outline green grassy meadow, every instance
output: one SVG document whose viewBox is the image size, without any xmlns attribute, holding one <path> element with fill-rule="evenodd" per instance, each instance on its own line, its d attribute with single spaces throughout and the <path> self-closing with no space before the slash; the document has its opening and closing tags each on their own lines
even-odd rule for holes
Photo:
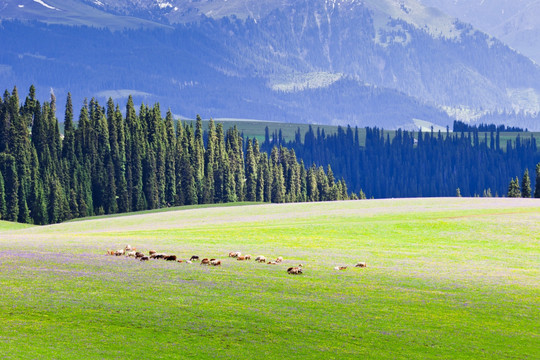
<svg viewBox="0 0 540 360">
<path fill-rule="evenodd" d="M 372 359 L 540 359 L 540 201 L 531 199 L 461 198 L 373 200 L 323 203 L 239 206 L 179 209 L 173 211 L 100 218 L 40 227 L 22 227 L 0 223 L 0 359 L 162 359 L 216 358 L 355 359 L 361 357 Z M 145 251 L 152 249 L 188 258 L 192 255 L 220 258 L 223 264 L 220 268 L 155 260 L 140 262 L 130 258 L 105 255 L 107 249 L 118 249 L 128 244 Z M 277 265 L 258 264 L 253 261 L 240 262 L 227 257 L 230 250 L 272 259 L 283 255 L 284 263 Z M 304 275 L 287 275 L 286 268 L 304 263 Z M 352 268 L 357 261 L 367 261 L 368 268 Z M 332 270 L 337 265 L 349 266 L 345 271 Z"/>
</svg>

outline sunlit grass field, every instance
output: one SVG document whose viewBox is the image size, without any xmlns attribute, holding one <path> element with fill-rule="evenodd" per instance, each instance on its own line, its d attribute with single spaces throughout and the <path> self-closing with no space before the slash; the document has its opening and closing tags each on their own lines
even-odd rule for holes
<svg viewBox="0 0 540 360">
<path fill-rule="evenodd" d="M 23 227 L 0 222 L 0 359 L 127 359 L 215 358 L 354 359 L 540 359 L 540 201 L 531 199 L 451 198 L 350 201 L 345 202 L 178 209 L 174 211 L 101 218 L 41 227 Z M 221 268 L 151 259 L 148 263 L 124 257 L 106 256 L 106 249 L 120 249 L 128 244 L 145 251 L 152 249 L 187 258 L 193 255 L 222 259 Z M 285 263 L 273 265 L 237 261 L 226 256 L 231 250 L 272 259 L 283 255 Z M 304 275 L 287 275 L 286 268 L 303 263 Z M 367 261 L 368 268 L 353 268 L 357 261 Z M 332 270 L 337 266 L 349 266 L 345 271 Z"/>
</svg>

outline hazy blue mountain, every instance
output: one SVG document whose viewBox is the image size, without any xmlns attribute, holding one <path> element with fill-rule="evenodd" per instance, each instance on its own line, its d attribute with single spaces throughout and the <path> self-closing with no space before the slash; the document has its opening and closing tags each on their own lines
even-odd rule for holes
<svg viewBox="0 0 540 360">
<path fill-rule="evenodd" d="M 536 0 L 456 0 L 452 1 L 444 0 L 420 0 L 426 5 L 435 7 L 463 21 L 470 23 L 477 28 L 497 38 L 540 64 L 540 1 Z"/>
<path fill-rule="evenodd" d="M 8 87 L 17 84 L 24 87 L 34 83 L 45 93 L 51 86 L 59 98 L 70 89 L 76 98 L 84 96 L 111 97 L 122 100 L 129 93 L 135 94 L 138 101 L 151 102 L 159 101 L 178 114 L 192 116 L 196 113 L 206 116 L 247 118 L 339 124 L 412 127 L 426 121 L 443 126 L 450 124 L 454 117 L 477 120 L 481 114 L 518 111 L 536 114 L 540 111 L 540 68 L 529 59 L 515 52 L 499 41 L 416 1 L 380 0 L 344 1 L 304 0 L 155 1 L 148 0 L 26 1 L 38 9 L 21 18 L 62 25 L 46 25 L 34 22 L 3 22 L 0 34 L 0 83 Z M 88 19 L 88 24 L 106 29 L 70 27 L 75 22 L 47 21 L 42 14 L 80 11 L 88 8 L 118 20 L 118 24 L 109 26 L 98 18 Z M 140 26 L 123 26 L 131 30 L 115 31 L 127 19 L 138 19 Z M 531 129 L 540 126 L 534 117 L 521 116 Z M 1 18 L 18 18 L 14 15 L 7 16 L 0 10 Z M 12 4 L 18 1 L 0 0 L 0 4 Z"/>
</svg>

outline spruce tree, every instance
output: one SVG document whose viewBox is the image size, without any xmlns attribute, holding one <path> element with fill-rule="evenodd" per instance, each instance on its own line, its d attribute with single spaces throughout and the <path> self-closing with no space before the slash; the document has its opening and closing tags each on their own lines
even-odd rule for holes
<svg viewBox="0 0 540 360">
<path fill-rule="evenodd" d="M 19 213 L 18 188 L 19 188 L 18 174 L 17 173 L 15 159 L 12 155 L 4 153 L 0 153 L 0 171 L 3 175 L 4 179 L 4 183 L 6 204 L 6 208 L 5 219 L 9 221 L 17 221 Z"/>
<path fill-rule="evenodd" d="M 224 198 L 223 202 L 235 202 L 239 200 L 238 198 L 236 181 L 237 177 L 235 175 L 234 167 L 229 160 L 230 159 L 235 157 L 232 149 L 229 149 L 225 158 L 224 169 L 224 182 L 223 186 Z"/>
<path fill-rule="evenodd" d="M 540 164 L 539 162 L 536 166 L 535 171 L 536 176 L 535 183 L 535 188 L 534 197 L 536 198 L 540 198 Z"/>
<path fill-rule="evenodd" d="M 251 140 L 249 139 L 247 143 L 246 154 L 245 168 L 246 184 L 246 201 L 257 201 L 257 166 L 253 149 Z"/>
<path fill-rule="evenodd" d="M 204 202 L 203 190 L 204 186 L 203 182 L 204 176 L 204 149 L 203 136 L 202 121 L 201 117 L 197 114 L 193 146 L 192 158 L 193 170 L 193 174 L 197 193 L 198 203 L 200 204 Z"/>
<path fill-rule="evenodd" d="M 285 200 L 285 189 L 283 173 L 283 168 L 281 164 L 278 164 L 274 169 L 272 185 L 271 201 L 274 203 L 283 203 Z"/>
<path fill-rule="evenodd" d="M 153 209 L 159 207 L 159 202 L 158 189 L 156 167 L 156 161 L 155 154 L 154 150 L 150 147 L 147 152 L 147 155 L 143 162 L 144 172 L 144 191 L 146 200 L 146 204 L 145 208 Z"/>
<path fill-rule="evenodd" d="M 6 202 L 5 189 L 4 180 L 1 170 L 0 172 L 0 219 L 5 219 L 6 217 Z"/>
<path fill-rule="evenodd" d="M 208 128 L 207 137 L 207 145 L 206 150 L 204 154 L 205 158 L 204 165 L 204 180 L 203 199 L 204 203 L 214 203 L 215 199 L 215 181 L 214 174 L 215 176 L 216 158 L 217 147 L 216 140 L 216 130 L 215 125 L 213 119 L 210 119 Z"/>
<path fill-rule="evenodd" d="M 312 202 L 319 201 L 319 193 L 317 181 L 317 168 L 313 165 L 314 166 L 310 167 L 307 173 L 307 201 Z"/>
<path fill-rule="evenodd" d="M 225 179 L 225 171 L 226 173 L 225 165 L 227 154 L 225 147 L 225 143 L 223 127 L 222 123 L 218 123 L 216 127 L 215 161 L 216 161 L 214 168 L 214 203 L 220 203 L 225 201 L 224 193 Z"/>
<path fill-rule="evenodd" d="M 115 126 L 117 137 L 117 150 L 113 154 L 113 161 L 115 169 L 116 186 L 118 199 L 117 200 L 118 212 L 126 212 L 130 209 L 129 202 L 128 187 L 126 171 L 126 141 L 125 126 L 124 119 L 117 104 L 114 115 Z"/>
<path fill-rule="evenodd" d="M 271 193 L 273 178 L 273 171 L 274 169 L 268 158 L 266 154 L 262 154 L 263 158 L 264 156 L 263 168 L 264 186 L 263 184 L 264 190 L 264 194 L 263 201 L 266 202 L 270 202 L 271 200 Z"/>
<path fill-rule="evenodd" d="M 317 170 L 317 175 L 316 173 L 317 180 L 317 184 L 319 197 L 317 201 L 327 201 L 329 200 L 328 196 L 329 190 L 328 180 L 326 175 L 322 166 L 320 166 Z"/>
<path fill-rule="evenodd" d="M 49 223 L 49 218 L 47 208 L 47 202 L 43 187 L 41 180 L 34 183 L 33 193 L 34 193 L 35 200 L 32 207 L 32 214 L 34 223 L 38 225 L 44 225 Z M 78 217 L 79 214 L 78 211 L 70 211 L 74 217 Z M 77 195 L 73 192 L 72 197 Z"/>
<path fill-rule="evenodd" d="M 175 203 L 176 195 L 176 159 L 175 155 L 176 147 L 176 138 L 174 128 L 173 116 L 170 108 L 167 112 L 165 120 L 166 155 L 165 162 L 165 202 L 168 207 Z"/>
<path fill-rule="evenodd" d="M 521 197 L 521 193 L 519 185 L 519 179 L 516 177 L 515 181 L 512 177 L 512 179 L 508 188 L 507 197 L 512 198 L 516 198 Z"/>
<path fill-rule="evenodd" d="M 525 169 L 524 174 L 522 179 L 521 190 L 521 196 L 524 198 L 530 198 L 531 196 L 531 184 L 528 169 Z"/>
</svg>

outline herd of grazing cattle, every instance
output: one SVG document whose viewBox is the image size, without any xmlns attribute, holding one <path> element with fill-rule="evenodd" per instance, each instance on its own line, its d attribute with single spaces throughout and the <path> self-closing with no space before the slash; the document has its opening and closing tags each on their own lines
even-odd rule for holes
<svg viewBox="0 0 540 360">
<path fill-rule="evenodd" d="M 161 259 L 174 262 L 191 264 L 200 260 L 200 265 L 221 266 L 221 261 L 214 258 L 206 258 L 200 259 L 198 255 L 194 255 L 189 259 L 178 259 L 176 255 L 170 255 L 163 253 L 159 253 L 154 250 L 150 250 L 147 255 L 140 251 L 130 245 L 126 245 L 123 249 L 116 250 L 107 250 L 107 255 L 118 256 L 132 257 L 141 261 L 147 261 L 150 259 Z M 276 265 L 283 262 L 283 257 L 279 256 L 275 260 L 267 261 L 265 256 L 260 255 L 255 258 L 255 262 L 264 263 L 271 265 Z M 241 252 L 230 252 L 227 256 L 234 258 L 238 261 L 249 261 L 253 257 L 250 255 L 242 255 Z M 298 275 L 303 274 L 303 265 L 299 264 L 298 266 L 287 268 L 287 274 Z M 367 267 L 366 262 L 358 262 L 353 266 L 362 268 Z M 336 266 L 333 270 L 346 270 L 348 266 Z"/>
</svg>

